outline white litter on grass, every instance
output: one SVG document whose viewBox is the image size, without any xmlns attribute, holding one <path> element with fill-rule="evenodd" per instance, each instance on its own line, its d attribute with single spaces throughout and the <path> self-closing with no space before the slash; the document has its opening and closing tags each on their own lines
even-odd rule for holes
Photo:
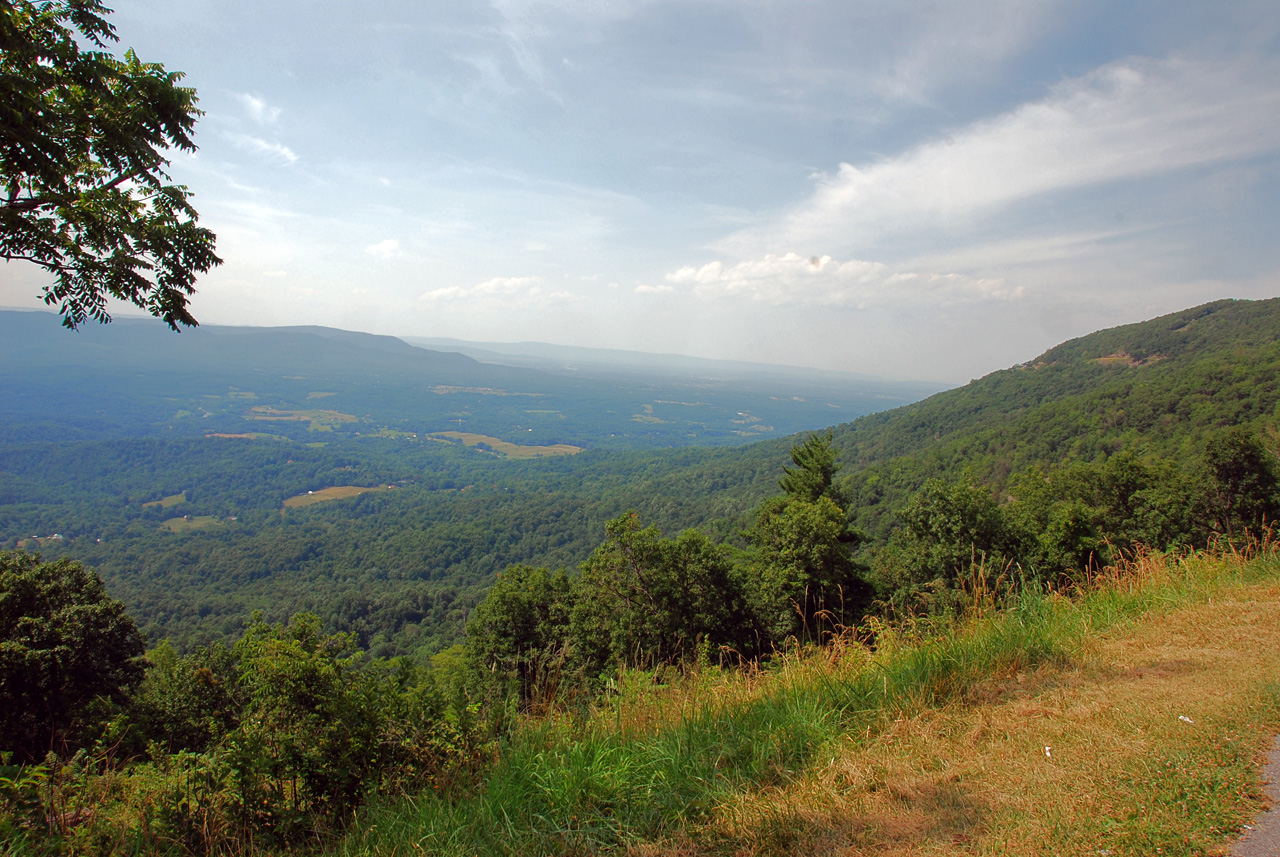
<svg viewBox="0 0 1280 857">
<path fill-rule="evenodd" d="M 1178 720 L 1189 724 L 1193 724 L 1194 722 L 1192 719 L 1184 715 L 1179 715 Z"/>
<path fill-rule="evenodd" d="M 1047 758 L 1051 758 L 1051 746 L 1044 746 L 1044 752 Z"/>
</svg>

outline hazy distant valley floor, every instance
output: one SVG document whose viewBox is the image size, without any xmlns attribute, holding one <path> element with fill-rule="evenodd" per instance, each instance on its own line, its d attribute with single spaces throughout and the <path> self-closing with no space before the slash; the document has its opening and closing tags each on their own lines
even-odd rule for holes
<svg viewBox="0 0 1280 857">
<path fill-rule="evenodd" d="M 744 515 L 773 488 L 789 443 L 779 438 L 915 400 L 940 386 L 796 369 L 563 349 L 527 356 L 473 350 L 488 363 L 462 354 L 413 347 L 397 339 L 321 328 L 200 328 L 175 334 L 147 321 L 129 320 L 67 332 L 49 313 L 0 312 L 0 546 L 78 558 L 98 569 L 154 642 L 167 637 L 180 647 L 238 634 L 254 609 L 280 620 L 302 609 L 317 612 L 334 628 L 352 631 L 375 655 L 430 654 L 458 640 L 466 616 L 499 570 L 514 563 L 574 566 L 598 543 L 606 520 L 633 509 L 668 530 L 711 525 L 727 535 L 742 527 Z"/>
<path fill-rule="evenodd" d="M 669 534 L 694 526 L 736 544 L 759 502 L 775 492 L 794 430 L 834 427 L 849 515 L 872 543 L 884 543 L 900 525 L 899 511 L 930 479 L 968 477 L 1001 493 L 1026 470 L 1108 460 L 1118 452 L 1193 466 L 1212 432 L 1236 425 L 1263 437 L 1280 425 L 1280 301 L 1225 301 L 1072 340 L 1026 363 L 906 406 L 929 387 L 848 376 L 657 358 L 640 369 L 618 365 L 608 352 L 540 351 L 514 367 L 413 347 L 397 339 L 318 328 L 204 328 L 179 334 L 133 320 L 68 333 L 49 314 L 0 312 L 0 545 L 82 559 L 99 570 L 154 641 L 168 637 L 181 647 L 238 633 L 253 609 L 279 620 L 298 610 L 314 610 L 333 628 L 352 631 L 375 655 L 430 654 L 458 640 L 466 617 L 500 570 L 513 563 L 574 567 L 600 542 L 605 521 L 631 510 Z M 480 357 L 517 361 L 512 355 L 472 349 Z"/>
</svg>

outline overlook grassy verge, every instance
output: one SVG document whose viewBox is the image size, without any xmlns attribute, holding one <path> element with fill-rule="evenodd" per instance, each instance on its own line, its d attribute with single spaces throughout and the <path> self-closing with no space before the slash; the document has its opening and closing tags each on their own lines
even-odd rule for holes
<svg viewBox="0 0 1280 857">
<path fill-rule="evenodd" d="M 849 638 L 749 675 L 705 666 L 659 685 L 651 673 L 622 674 L 615 695 L 585 714 L 530 717 L 505 743 L 480 787 L 453 794 L 429 793 L 372 805 L 332 854 L 608 854 L 775 854 L 1214 854 L 1263 805 L 1257 761 L 1280 718 L 1280 557 L 1266 544 L 1248 560 L 1237 553 L 1145 557 L 1109 570 L 1075 598 L 1024 589 L 997 606 L 973 575 L 969 616 L 957 621 L 879 628 L 874 651 Z"/>
</svg>

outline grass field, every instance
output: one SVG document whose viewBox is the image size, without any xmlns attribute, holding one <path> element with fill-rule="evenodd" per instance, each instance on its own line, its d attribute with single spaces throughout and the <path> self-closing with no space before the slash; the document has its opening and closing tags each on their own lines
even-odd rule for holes
<svg viewBox="0 0 1280 857">
<path fill-rule="evenodd" d="M 160 527 L 174 533 L 180 533 L 207 528 L 218 525 L 221 521 L 215 516 L 184 516 L 169 519 L 161 523 Z"/>
<path fill-rule="evenodd" d="M 255 406 L 246 415 L 245 419 L 264 421 L 288 421 L 309 422 L 311 430 L 331 430 L 336 426 L 360 421 L 357 416 L 332 410 L 304 409 L 282 410 L 267 406 Z"/>
<path fill-rule="evenodd" d="M 185 492 L 181 492 L 176 494 L 167 496 L 159 500 L 142 503 L 142 508 L 160 507 L 166 509 L 176 506 L 186 501 Z"/>
<path fill-rule="evenodd" d="M 247 433 L 209 433 L 204 436 L 207 438 L 242 439 L 287 441 L 289 438 L 279 435 L 269 433 L 257 432 L 251 432 Z"/>
<path fill-rule="evenodd" d="M 317 490 L 286 499 L 283 503 L 283 508 L 298 508 L 329 501 L 351 498 L 366 493 L 393 490 L 394 486 L 385 485 L 375 487 L 353 486 L 336 486 Z"/>
<path fill-rule="evenodd" d="M 613 854 L 646 857 L 802 855 L 1216 855 L 1263 803 L 1257 762 L 1280 725 L 1280 565 L 1272 555 L 1246 562 L 1237 557 L 1147 558 L 1118 570 L 1081 598 L 1023 592 L 996 610 L 981 601 L 965 621 L 880 629 L 874 652 L 852 638 L 751 674 L 703 667 L 663 685 L 644 673 L 619 676 L 618 691 L 588 715 L 529 719 L 503 747 L 484 784 L 455 795 L 424 794 L 371 808 L 335 853 L 496 855 Z"/>
<path fill-rule="evenodd" d="M 460 441 L 469 447 L 484 445 L 495 452 L 512 459 L 526 459 L 555 456 L 574 455 L 582 451 L 581 447 L 564 444 L 558 444 L 549 446 L 519 445 L 488 436 L 466 432 L 448 431 L 433 433 L 427 436 L 437 440 Z"/>
</svg>

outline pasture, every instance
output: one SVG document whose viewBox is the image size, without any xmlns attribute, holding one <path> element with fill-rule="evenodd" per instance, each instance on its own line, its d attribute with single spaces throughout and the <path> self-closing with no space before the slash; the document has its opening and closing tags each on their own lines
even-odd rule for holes
<svg viewBox="0 0 1280 857">
<path fill-rule="evenodd" d="M 161 523 L 160 527 L 176 534 L 216 526 L 221 521 L 215 516 L 183 516 L 168 519 Z"/>
<path fill-rule="evenodd" d="M 299 508 L 323 502 L 351 498 L 365 493 L 394 490 L 394 485 L 382 485 L 377 487 L 357 486 L 334 486 L 309 492 L 286 499 L 283 503 L 284 508 Z"/>
<path fill-rule="evenodd" d="M 434 432 L 428 437 L 446 442 L 459 441 L 469 447 L 480 447 L 512 459 L 529 459 L 543 457 L 574 455 L 582 451 L 582 447 L 573 446 L 568 444 L 558 444 L 547 446 L 530 445 L 523 446 L 485 435 L 456 431 Z"/>
</svg>

